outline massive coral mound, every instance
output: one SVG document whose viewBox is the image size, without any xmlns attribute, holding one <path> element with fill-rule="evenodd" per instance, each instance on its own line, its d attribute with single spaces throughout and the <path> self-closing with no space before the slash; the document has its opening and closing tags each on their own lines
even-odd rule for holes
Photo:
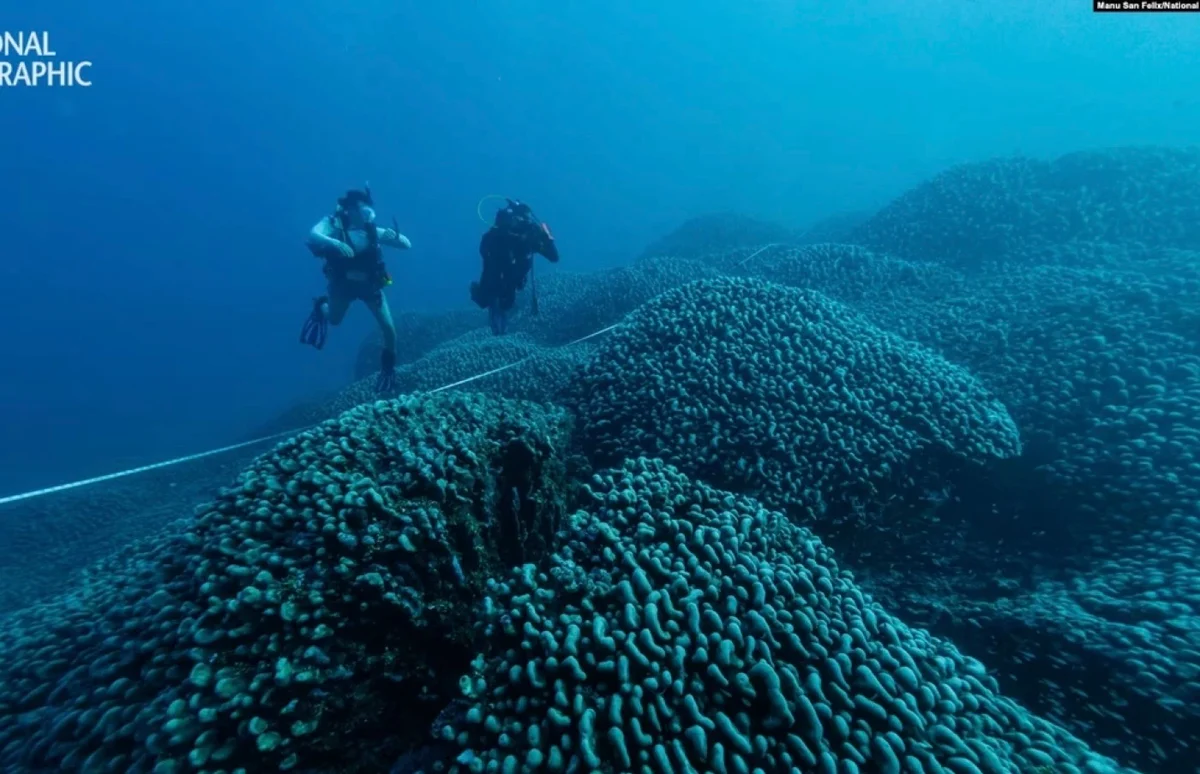
<svg viewBox="0 0 1200 774">
<path fill-rule="evenodd" d="M 768 243 L 787 243 L 795 241 L 795 233 L 784 227 L 745 216 L 731 213 L 716 213 L 689 219 L 672 232 L 649 245 L 642 254 L 642 258 L 666 255 L 706 261 L 733 248 L 762 245 Z"/>
<path fill-rule="evenodd" d="M 850 241 L 905 257 L 945 261 L 964 266 L 1014 258 L 1024 247 L 1079 241 L 1141 243 L 1152 246 L 1200 249 L 1200 150 L 1134 147 L 1075 153 L 1048 162 L 1026 158 L 1004 158 L 953 167 L 896 199 L 855 232 Z"/>
<path fill-rule="evenodd" d="M 1118 765 L 1090 751 L 1084 743 L 1004 697 L 982 664 L 922 631 L 911 629 L 864 595 L 815 536 L 755 502 L 696 483 L 658 460 L 636 459 L 592 479 L 589 504 L 567 520 L 562 545 L 543 572 L 527 564 L 488 588 L 486 635 L 496 655 L 476 661 L 466 682 L 469 706 L 441 731 L 461 748 L 454 771 L 536 770 L 769 772 L 944 771 L 964 772 L 1119 771 Z"/>
<path fill-rule="evenodd" d="M 73 595 L 12 615 L 0 640 L 0 768 L 138 772 L 307 769 L 379 772 L 419 735 L 457 688 L 455 675 L 467 667 L 474 607 L 486 578 L 519 563 L 534 561 L 547 551 L 566 496 L 566 472 L 556 452 L 565 445 L 570 423 L 565 412 L 524 403 L 446 395 L 362 406 L 280 446 L 244 472 L 235 486 L 199 512 L 188 531 L 134 546 Z"/>
<path fill-rule="evenodd" d="M 979 463 L 1018 454 L 1021 440 L 1004 406 L 967 372 L 927 350 L 876 328 L 849 308 L 813 291 L 789 288 L 757 280 L 730 278 L 693 283 L 662 295 L 640 309 L 598 349 L 574 389 L 586 444 L 603 461 L 639 455 L 659 456 L 714 485 L 753 492 L 779 508 L 823 510 L 830 502 L 867 501 L 894 493 L 922 469 L 936 480 L 952 464 Z"/>
</svg>

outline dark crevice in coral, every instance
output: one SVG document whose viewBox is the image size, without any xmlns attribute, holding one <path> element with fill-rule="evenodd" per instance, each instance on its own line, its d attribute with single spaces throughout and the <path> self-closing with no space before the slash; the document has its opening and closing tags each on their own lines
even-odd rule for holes
<svg viewBox="0 0 1200 774">
<path fill-rule="evenodd" d="M 389 631 L 382 621 L 373 621 L 343 633 L 374 654 L 371 670 L 355 676 L 351 699 L 322 717 L 322 726 L 345 729 L 346 734 L 325 735 L 340 742 L 328 752 L 314 746 L 304 758 L 320 772 L 346 769 L 347 755 L 344 736 L 371 740 L 371 746 L 356 752 L 356 771 L 386 771 L 397 758 L 427 742 L 429 730 L 450 699 L 458 693 L 458 677 L 468 669 L 472 650 L 457 641 L 452 631 L 442 628 L 421 630 Z M 402 654 L 404 669 L 392 661 Z"/>
<path fill-rule="evenodd" d="M 543 450 L 536 450 L 523 440 L 514 440 L 507 444 L 499 456 L 500 466 L 496 473 L 496 480 L 494 505 L 497 553 L 504 564 L 510 566 L 530 562 L 538 562 L 550 548 L 556 520 L 553 510 L 554 491 L 548 491 L 545 469 L 547 460 Z"/>
</svg>

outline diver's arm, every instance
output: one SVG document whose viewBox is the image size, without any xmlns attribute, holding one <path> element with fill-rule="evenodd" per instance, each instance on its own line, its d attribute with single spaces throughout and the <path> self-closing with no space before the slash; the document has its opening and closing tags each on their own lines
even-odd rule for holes
<svg viewBox="0 0 1200 774">
<path fill-rule="evenodd" d="M 326 216 L 313 226 L 306 239 L 306 244 L 313 253 L 319 256 L 324 255 L 329 249 L 340 250 L 343 242 L 333 236 L 334 232 L 332 221 L 330 217 Z"/>
<path fill-rule="evenodd" d="M 547 227 L 541 226 L 536 231 L 534 243 L 535 247 L 535 251 L 547 258 L 551 262 L 556 264 L 559 260 L 559 253 L 553 236 Z"/>
<path fill-rule="evenodd" d="M 542 243 L 539 247 L 538 252 L 545 257 L 552 263 L 557 263 L 559 260 L 559 253 L 555 242 L 552 236 L 547 235 L 542 239 Z"/>
<path fill-rule="evenodd" d="M 407 237 L 396 230 L 391 228 L 378 228 L 378 241 L 382 245 L 400 249 L 411 249 L 411 242 Z"/>
</svg>

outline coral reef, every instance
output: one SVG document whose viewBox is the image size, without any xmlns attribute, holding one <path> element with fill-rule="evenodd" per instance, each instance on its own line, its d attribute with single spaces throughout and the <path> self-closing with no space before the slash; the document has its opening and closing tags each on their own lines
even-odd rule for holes
<svg viewBox="0 0 1200 774">
<path fill-rule="evenodd" d="M 489 586 L 487 635 L 501 653 L 479 665 L 468 680 L 472 703 L 461 722 L 442 727 L 446 737 L 467 743 L 457 759 L 463 771 L 577 770 L 682 772 L 818 771 L 1029 772 L 1042 765 L 1054 771 L 1117 772 L 1119 766 L 1089 751 L 1084 743 L 1002 696 L 983 665 L 948 644 L 903 624 L 862 593 L 815 536 L 754 502 L 696 484 L 662 462 L 637 459 L 592 480 L 590 507 L 570 517 L 564 543 L 544 572 L 527 565 Z"/>
<path fill-rule="evenodd" d="M 319 769 L 378 773 L 404 749 L 419 742 L 470 660 L 473 602 L 491 576 L 547 552 L 567 494 L 567 470 L 556 450 L 566 444 L 570 418 L 561 410 L 455 394 L 362 406 L 284 444 L 242 473 L 236 486 L 199 511 L 186 531 L 138 543 L 108 562 L 77 592 L 10 616 L 0 643 L 0 766 L 62 770 L 140 772 Z"/>
<path fill-rule="evenodd" d="M 1020 454 L 1020 437 L 1004 406 L 968 373 L 933 353 L 873 326 L 849 308 L 818 293 L 755 280 L 729 278 L 692 283 L 662 295 L 640 308 L 622 328 L 606 339 L 575 385 L 572 403 L 578 406 L 585 442 L 598 460 L 610 462 L 637 455 L 659 457 L 716 486 L 751 492 L 769 504 L 803 516 L 806 508 L 821 516 L 830 502 L 886 500 L 936 471 L 937 478 L 953 470 L 953 460 L 976 464 Z"/>
<path fill-rule="evenodd" d="M 1131 147 L 1072 153 L 1050 161 L 1021 158 L 1003 158 L 952 167 L 896 199 L 853 233 L 849 241 L 907 258 L 942 261 L 972 269 L 990 261 L 1011 260 L 1028 248 L 1072 241 L 1138 243 L 1150 246 L 1200 249 L 1200 148 Z"/>
</svg>

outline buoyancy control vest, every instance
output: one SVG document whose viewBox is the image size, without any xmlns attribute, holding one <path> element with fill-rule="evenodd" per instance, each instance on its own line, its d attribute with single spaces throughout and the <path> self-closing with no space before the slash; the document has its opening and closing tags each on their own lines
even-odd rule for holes
<svg viewBox="0 0 1200 774">
<path fill-rule="evenodd" d="M 367 233 L 368 244 L 364 249 L 356 251 L 352 259 L 339 256 L 326 259 L 325 272 L 330 281 L 368 286 L 370 290 L 377 291 L 391 284 L 392 280 L 386 269 L 379 240 L 378 226 L 373 222 L 364 224 L 363 229 Z M 339 209 L 333 216 L 341 231 L 341 240 L 353 248 L 347 214 Z"/>
</svg>

